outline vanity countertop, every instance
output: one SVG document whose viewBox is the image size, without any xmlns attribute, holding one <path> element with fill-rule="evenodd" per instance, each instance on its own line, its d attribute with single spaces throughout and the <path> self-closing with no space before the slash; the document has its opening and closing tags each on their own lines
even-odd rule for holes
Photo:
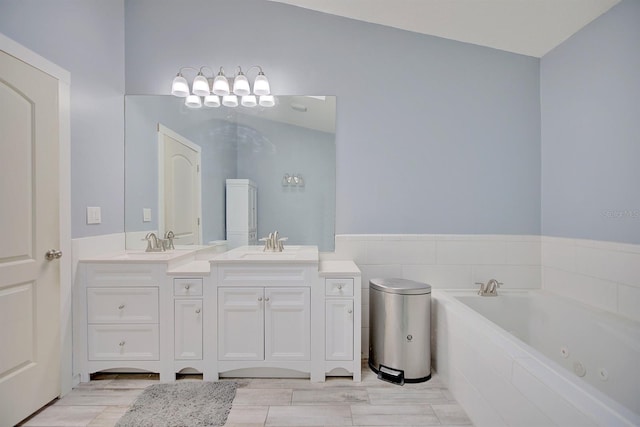
<svg viewBox="0 0 640 427">
<path fill-rule="evenodd" d="M 331 277 L 347 275 L 360 276 L 361 272 L 357 266 L 353 261 L 349 260 L 325 260 L 320 262 L 319 269 L 319 273 L 320 277 Z"/>
</svg>

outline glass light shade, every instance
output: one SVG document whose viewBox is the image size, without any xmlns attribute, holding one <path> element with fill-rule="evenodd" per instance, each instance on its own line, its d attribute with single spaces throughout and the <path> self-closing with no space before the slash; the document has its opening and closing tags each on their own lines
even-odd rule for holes
<svg viewBox="0 0 640 427">
<path fill-rule="evenodd" d="M 257 100 L 255 95 L 245 95 L 247 96 L 242 96 L 241 101 L 241 105 L 245 107 L 253 107 L 257 106 Z"/>
<path fill-rule="evenodd" d="M 237 96 L 233 95 L 227 95 L 222 97 L 222 105 L 226 106 L 227 107 L 237 107 L 238 105 L 238 101 Z"/>
<path fill-rule="evenodd" d="M 254 82 L 254 95 L 270 95 L 270 86 L 268 81 L 265 75 L 261 71 L 256 78 Z"/>
<path fill-rule="evenodd" d="M 171 94 L 177 97 L 187 97 L 189 94 L 189 87 L 186 79 L 179 73 L 173 80 Z"/>
<path fill-rule="evenodd" d="M 259 97 L 259 105 L 263 107 L 271 107 L 275 106 L 275 101 L 274 96 L 270 95 L 264 95 Z"/>
<path fill-rule="evenodd" d="M 198 96 L 206 96 L 210 94 L 210 90 L 208 81 L 206 77 L 202 74 L 198 74 L 195 78 L 193 82 L 192 93 Z"/>
<path fill-rule="evenodd" d="M 229 83 L 225 76 L 219 73 L 215 78 L 213 84 L 213 94 L 222 96 L 229 95 L 230 92 Z"/>
<path fill-rule="evenodd" d="M 196 95 L 190 95 L 186 97 L 185 105 L 190 108 L 201 108 L 202 105 L 200 97 Z"/>
<path fill-rule="evenodd" d="M 208 107 L 212 107 L 215 108 L 220 107 L 220 100 L 218 96 L 216 95 L 209 95 L 204 98 L 204 106 Z"/>
<path fill-rule="evenodd" d="M 249 83 L 245 75 L 240 72 L 234 79 L 233 86 L 233 93 L 239 96 L 245 96 L 250 94 L 250 88 Z"/>
</svg>

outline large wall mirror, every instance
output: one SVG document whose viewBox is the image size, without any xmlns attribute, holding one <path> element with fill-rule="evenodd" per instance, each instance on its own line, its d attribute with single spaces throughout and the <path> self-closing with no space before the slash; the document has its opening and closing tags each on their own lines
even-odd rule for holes
<svg viewBox="0 0 640 427">
<path fill-rule="evenodd" d="M 275 107 L 233 108 L 228 107 L 192 109 L 186 107 L 183 100 L 172 96 L 128 95 L 125 99 L 125 227 L 128 249 L 144 248 L 142 240 L 146 233 L 153 231 L 161 235 L 166 232 L 167 224 L 192 221 L 197 226 L 193 236 L 186 236 L 175 244 L 205 244 L 226 238 L 226 209 L 225 184 L 227 179 L 250 179 L 257 184 L 257 228 L 259 238 L 275 230 L 289 238 L 287 243 L 297 245 L 318 245 L 320 251 L 332 251 L 334 247 L 335 207 L 335 96 L 277 96 Z M 166 185 L 166 174 L 171 174 L 174 184 Z"/>
</svg>

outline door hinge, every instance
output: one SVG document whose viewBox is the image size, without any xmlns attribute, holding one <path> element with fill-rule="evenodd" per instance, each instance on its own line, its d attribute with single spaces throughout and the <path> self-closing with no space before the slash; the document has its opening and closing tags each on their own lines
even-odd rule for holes
<svg viewBox="0 0 640 427">
<path fill-rule="evenodd" d="M 197 173 L 201 172 L 200 171 L 200 166 L 198 163 L 197 168 Z"/>
<path fill-rule="evenodd" d="M 197 224 L 199 227 L 200 223 L 200 219 L 198 216 L 197 220 Z"/>
</svg>

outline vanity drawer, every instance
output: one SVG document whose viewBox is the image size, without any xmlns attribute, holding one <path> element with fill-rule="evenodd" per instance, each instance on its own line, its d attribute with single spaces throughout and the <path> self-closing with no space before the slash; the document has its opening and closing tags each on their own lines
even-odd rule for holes
<svg viewBox="0 0 640 427">
<path fill-rule="evenodd" d="M 174 278 L 174 296 L 199 296 L 203 295 L 203 278 Z"/>
<path fill-rule="evenodd" d="M 158 288 L 154 287 L 146 287 L 142 288 L 87 288 L 88 324 L 125 323 L 158 323 Z"/>
<path fill-rule="evenodd" d="M 328 296 L 353 296 L 354 292 L 354 282 L 353 278 L 326 278 L 325 281 L 325 294 Z"/>
<path fill-rule="evenodd" d="M 140 324 L 138 325 L 89 325 L 88 330 L 88 360 L 159 360 L 159 332 L 158 325 L 154 324 Z"/>
</svg>

